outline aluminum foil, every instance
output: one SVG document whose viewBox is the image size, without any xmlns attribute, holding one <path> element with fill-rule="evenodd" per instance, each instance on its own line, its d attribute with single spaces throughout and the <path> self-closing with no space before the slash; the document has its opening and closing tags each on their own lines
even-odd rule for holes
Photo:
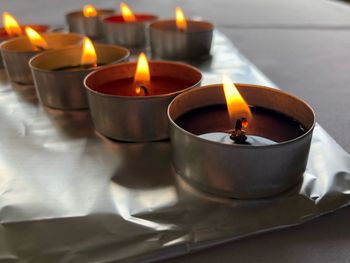
<svg viewBox="0 0 350 263">
<path fill-rule="evenodd" d="M 2 70 L 0 78 L 0 261 L 13 262 L 88 262 L 149 261 L 165 258 L 250 235 L 299 224 L 349 204 L 350 200 L 350 156 L 317 124 L 314 135 L 307 169 L 302 183 L 284 194 L 271 198 L 255 200 L 239 200 L 219 198 L 194 189 L 175 174 L 170 164 L 170 145 L 168 141 L 149 143 L 121 143 L 105 138 L 94 131 L 88 111 L 60 111 L 42 107 L 38 101 L 33 86 L 21 86 L 9 82 Z M 195 64 L 203 70 L 205 77 L 204 84 L 219 82 L 223 72 L 238 82 L 260 84 L 270 86 L 274 85 L 239 53 L 220 32 L 215 33 L 212 59 Z"/>
</svg>

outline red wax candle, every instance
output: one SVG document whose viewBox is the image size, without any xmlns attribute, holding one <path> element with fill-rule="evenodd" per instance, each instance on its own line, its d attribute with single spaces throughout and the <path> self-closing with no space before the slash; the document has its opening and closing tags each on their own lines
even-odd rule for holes
<svg viewBox="0 0 350 263">
<path fill-rule="evenodd" d="M 164 61 L 152 61 L 148 64 L 146 57 L 143 53 L 139 58 L 138 63 L 134 62 L 108 66 L 90 73 L 85 79 L 85 85 L 88 95 L 91 114 L 96 130 L 107 137 L 122 141 L 137 142 L 151 141 L 165 139 L 169 137 L 168 130 L 169 126 L 167 116 L 167 109 L 168 105 L 177 95 L 186 90 L 199 85 L 201 81 L 202 76 L 199 70 L 186 64 Z"/>
<path fill-rule="evenodd" d="M 138 94 L 136 91 L 141 85 L 133 80 L 135 78 L 128 78 L 115 80 L 105 83 L 104 83 L 96 88 L 98 92 L 110 95 L 125 96 L 141 96 L 145 95 L 152 96 L 167 94 L 170 94 L 184 89 L 193 85 L 190 81 L 185 80 L 167 76 L 153 76 L 148 84 L 143 85 L 147 90 L 148 94 L 143 90 Z"/>
</svg>

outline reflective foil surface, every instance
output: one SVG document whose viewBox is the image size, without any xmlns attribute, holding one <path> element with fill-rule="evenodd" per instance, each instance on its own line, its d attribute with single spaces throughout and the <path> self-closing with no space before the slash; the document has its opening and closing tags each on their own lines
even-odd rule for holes
<svg viewBox="0 0 350 263">
<path fill-rule="evenodd" d="M 350 200 L 350 157 L 320 126 L 316 125 L 307 169 L 300 185 L 281 195 L 266 199 L 250 200 L 238 200 L 215 197 L 194 189 L 173 172 L 170 160 L 170 145 L 168 141 L 149 143 L 121 143 L 105 138 L 94 131 L 88 111 L 63 111 L 46 108 L 39 103 L 33 86 L 23 86 L 10 83 L 2 69 L 0 78 L 0 262 L 80 262 L 151 261 L 182 254 L 198 249 L 255 234 L 299 224 L 349 204 Z M 211 59 L 195 63 L 204 73 L 204 84 L 220 82 L 223 72 L 239 83 L 250 83 L 273 86 L 271 82 L 265 77 L 236 50 L 222 34 L 215 32 Z"/>
</svg>

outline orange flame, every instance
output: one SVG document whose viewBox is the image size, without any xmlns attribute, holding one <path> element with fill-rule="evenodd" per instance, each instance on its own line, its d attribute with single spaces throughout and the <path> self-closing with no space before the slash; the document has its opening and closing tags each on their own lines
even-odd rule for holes
<svg viewBox="0 0 350 263">
<path fill-rule="evenodd" d="M 48 45 L 47 43 L 41 35 L 36 31 L 30 27 L 25 27 L 25 32 L 31 43 L 35 48 L 40 49 L 48 49 Z"/>
<path fill-rule="evenodd" d="M 3 24 L 6 31 L 8 35 L 14 37 L 14 36 L 18 36 L 22 34 L 22 30 L 15 18 L 10 14 L 8 12 L 4 12 L 3 15 Z"/>
<path fill-rule="evenodd" d="M 97 10 L 92 5 L 88 4 L 89 5 L 85 5 L 83 9 L 83 13 L 84 17 L 93 17 L 97 16 Z"/>
<path fill-rule="evenodd" d="M 97 66 L 97 57 L 95 49 L 93 44 L 89 38 L 87 37 L 86 36 L 83 43 L 83 47 L 81 59 L 81 64 L 84 65 L 88 65 Z"/>
<path fill-rule="evenodd" d="M 187 29 L 187 23 L 183 12 L 181 8 L 180 7 L 176 7 L 176 25 L 178 29 L 178 30 L 182 31 L 186 31 Z"/>
<path fill-rule="evenodd" d="M 125 3 L 121 2 L 120 4 L 120 8 L 122 16 L 124 20 L 124 21 L 129 22 L 135 22 L 136 20 L 136 18 L 132 11 Z"/>
<path fill-rule="evenodd" d="M 148 63 L 146 55 L 143 52 L 139 54 L 134 80 L 135 83 L 145 85 L 150 82 L 150 72 Z M 141 89 L 138 85 L 135 90 L 137 94 L 140 94 L 141 93 Z"/>
<path fill-rule="evenodd" d="M 226 76 L 223 76 L 223 87 L 225 95 L 228 110 L 229 114 L 230 120 L 235 124 L 237 120 L 241 120 L 244 119 L 243 123 L 242 123 L 244 127 L 248 126 L 248 124 L 251 119 L 252 115 L 250 109 L 248 105 L 238 91 L 231 79 Z"/>
<path fill-rule="evenodd" d="M 150 74 L 149 67 L 146 55 L 143 52 L 139 54 L 136 71 L 134 79 L 135 82 L 144 83 L 150 82 Z"/>
</svg>

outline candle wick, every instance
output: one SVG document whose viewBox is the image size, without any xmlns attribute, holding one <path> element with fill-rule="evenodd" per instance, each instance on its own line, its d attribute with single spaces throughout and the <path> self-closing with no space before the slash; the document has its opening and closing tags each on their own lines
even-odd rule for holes
<svg viewBox="0 0 350 263">
<path fill-rule="evenodd" d="M 36 46 L 34 47 L 36 51 L 40 51 L 41 52 L 47 50 L 41 46 Z"/>
<path fill-rule="evenodd" d="M 141 85 L 138 87 L 142 90 L 143 90 L 145 96 L 148 96 L 149 94 L 149 92 L 146 86 L 145 85 Z"/>
<path fill-rule="evenodd" d="M 239 144 L 243 144 L 246 142 L 247 138 L 246 133 L 243 129 L 243 124 L 241 124 L 247 120 L 244 118 L 241 119 L 238 119 L 235 124 L 235 127 L 230 136 L 230 140 L 231 138 L 235 143 Z"/>
</svg>

